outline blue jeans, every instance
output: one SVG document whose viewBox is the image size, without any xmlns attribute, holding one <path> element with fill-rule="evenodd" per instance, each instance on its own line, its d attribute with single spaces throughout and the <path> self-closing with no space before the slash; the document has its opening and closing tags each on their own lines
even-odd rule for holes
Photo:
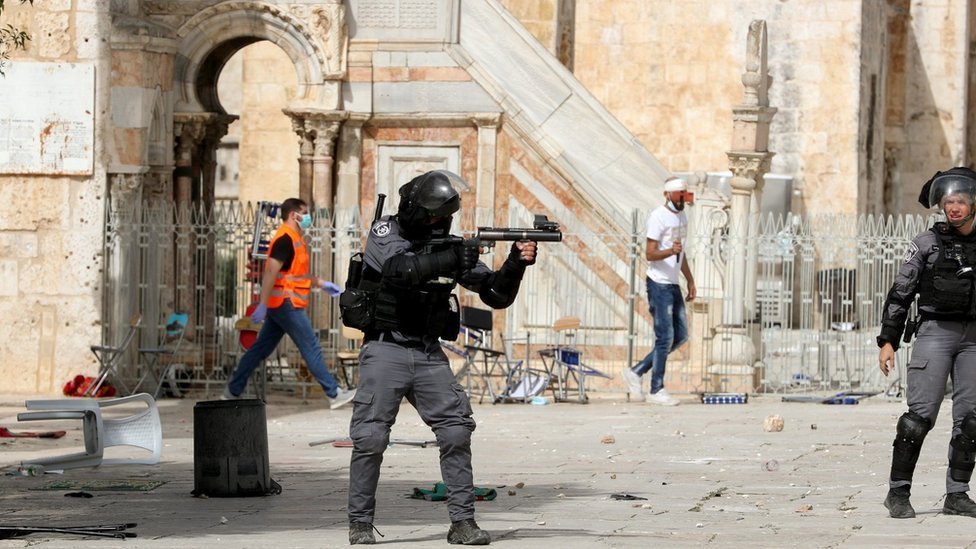
<svg viewBox="0 0 976 549">
<path fill-rule="evenodd" d="M 330 398 L 335 397 L 338 392 L 338 385 L 335 379 L 327 369 L 318 339 L 304 310 L 295 308 L 289 299 L 285 299 L 280 307 L 268 309 L 266 318 L 256 340 L 249 350 L 243 355 L 228 384 L 229 391 L 234 395 L 240 395 L 244 390 L 251 375 L 258 365 L 272 353 L 286 333 L 297 346 L 310 371 Z"/>
<path fill-rule="evenodd" d="M 655 338 L 654 348 L 639 362 L 632 368 L 640 377 L 651 370 L 650 394 L 655 394 L 663 388 L 667 356 L 687 341 L 688 334 L 684 299 L 681 294 L 680 286 L 676 284 L 659 284 L 647 277 L 646 283 L 650 314 L 653 319 Z"/>
</svg>

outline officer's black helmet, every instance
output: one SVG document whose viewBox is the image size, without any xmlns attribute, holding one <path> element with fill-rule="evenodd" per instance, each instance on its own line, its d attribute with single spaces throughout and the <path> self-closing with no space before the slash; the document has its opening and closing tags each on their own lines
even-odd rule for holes
<svg viewBox="0 0 976 549">
<path fill-rule="evenodd" d="M 966 167 L 956 167 L 944 172 L 937 172 L 923 187 L 918 201 L 925 207 L 942 210 L 945 198 L 955 195 L 960 195 L 972 206 L 976 205 L 976 172 Z"/>
<path fill-rule="evenodd" d="M 419 222 L 426 218 L 449 216 L 456 212 L 460 209 L 460 196 L 455 188 L 455 184 L 466 186 L 460 176 L 445 170 L 436 170 L 420 175 L 401 187 L 399 191 L 401 199 L 399 210 L 400 216 L 408 219 L 412 222 Z"/>
</svg>

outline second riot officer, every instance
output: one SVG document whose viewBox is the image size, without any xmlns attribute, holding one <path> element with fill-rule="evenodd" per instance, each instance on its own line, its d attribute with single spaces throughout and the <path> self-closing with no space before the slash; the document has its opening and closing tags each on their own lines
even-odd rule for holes
<svg viewBox="0 0 976 549">
<path fill-rule="evenodd" d="M 944 172 L 938 172 L 923 187 L 919 200 L 922 206 L 936 208 L 947 218 L 914 238 L 884 304 L 881 333 L 878 338 L 880 369 L 886 376 L 894 366 L 895 352 L 902 338 L 910 306 L 917 296 L 920 321 L 917 338 L 907 368 L 907 411 L 898 420 L 893 448 L 888 491 L 884 504 L 893 518 L 913 518 L 915 512 L 909 500 L 914 472 L 925 437 L 935 424 L 945 394 L 947 379 L 952 378 L 952 433 L 949 445 L 943 513 L 976 517 L 976 505 L 967 494 L 976 456 L 976 301 L 974 297 L 974 268 L 976 264 L 976 236 L 974 232 L 974 212 L 976 193 L 976 172 L 959 166 Z"/>
</svg>

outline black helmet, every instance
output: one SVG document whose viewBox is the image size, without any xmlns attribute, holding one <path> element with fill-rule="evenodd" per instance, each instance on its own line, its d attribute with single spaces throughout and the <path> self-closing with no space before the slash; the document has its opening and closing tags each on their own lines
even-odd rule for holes
<svg viewBox="0 0 976 549">
<path fill-rule="evenodd" d="M 460 209 L 460 197 L 454 185 L 467 186 L 459 176 L 446 170 L 434 170 L 416 177 L 404 185 L 399 190 L 400 200 L 397 217 L 402 228 L 409 233 L 416 233 L 425 226 L 425 221 L 434 217 L 449 217 Z M 447 229 L 450 225 L 450 220 L 447 220 Z"/>
<path fill-rule="evenodd" d="M 944 199 L 951 195 L 962 194 L 972 207 L 976 201 L 976 172 L 966 167 L 955 167 L 944 172 L 938 172 L 928 181 L 923 186 L 919 198 L 920 205 L 926 208 L 934 208 L 942 210 Z"/>
</svg>

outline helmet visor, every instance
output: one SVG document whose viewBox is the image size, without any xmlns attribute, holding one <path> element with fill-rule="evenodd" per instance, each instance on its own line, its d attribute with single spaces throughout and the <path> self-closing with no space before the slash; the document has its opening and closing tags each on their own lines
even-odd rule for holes
<svg viewBox="0 0 976 549">
<path fill-rule="evenodd" d="M 972 207 L 976 196 L 976 181 L 970 178 L 954 174 L 945 174 L 937 177 L 933 180 L 929 193 L 929 204 L 934 208 L 943 211 L 947 201 L 951 200 L 961 200 Z"/>
</svg>

